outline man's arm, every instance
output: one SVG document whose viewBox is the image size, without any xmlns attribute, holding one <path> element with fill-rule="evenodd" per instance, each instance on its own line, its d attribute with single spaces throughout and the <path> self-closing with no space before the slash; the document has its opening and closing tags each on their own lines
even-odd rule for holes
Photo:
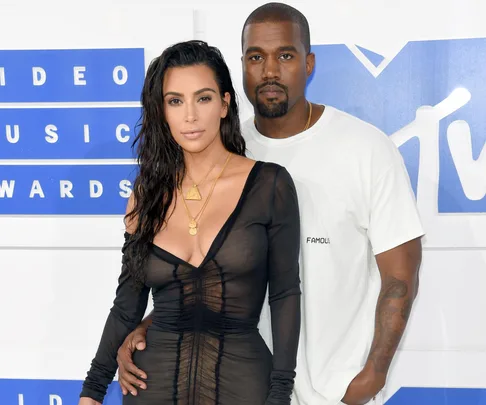
<svg viewBox="0 0 486 405">
<path fill-rule="evenodd" d="M 417 238 L 377 255 L 376 258 L 382 281 L 381 290 L 377 301 L 374 336 L 370 351 L 364 368 L 351 383 L 342 402 L 351 405 L 359 405 L 367 403 L 384 387 L 389 368 L 406 327 L 414 300 L 418 292 L 419 278 L 419 271 L 422 255 L 421 239 Z"/>
<path fill-rule="evenodd" d="M 146 389 L 146 383 L 140 379 L 147 379 L 146 373 L 142 370 L 136 367 L 132 360 L 132 357 L 135 350 L 144 350 L 146 346 L 145 338 L 147 329 L 152 324 L 153 312 L 152 310 L 149 315 L 146 316 L 133 332 L 128 335 L 123 343 L 118 350 L 117 356 L 118 370 L 118 379 L 123 395 L 130 393 L 135 396 L 137 395 L 137 391 L 135 387 Z"/>
<path fill-rule="evenodd" d="M 391 363 L 406 327 L 414 300 L 418 292 L 419 278 L 419 271 L 422 255 L 421 239 L 414 239 L 388 251 L 378 254 L 376 258 L 381 276 L 382 285 L 376 308 L 375 331 L 374 337 L 366 366 L 372 366 L 375 372 L 385 379 Z"/>
</svg>

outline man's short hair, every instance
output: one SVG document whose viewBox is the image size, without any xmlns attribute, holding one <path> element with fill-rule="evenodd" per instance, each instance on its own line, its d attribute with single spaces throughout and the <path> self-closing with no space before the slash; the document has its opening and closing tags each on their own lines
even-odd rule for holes
<svg viewBox="0 0 486 405">
<path fill-rule="evenodd" d="M 299 25 L 300 29 L 301 40 L 305 48 L 306 53 L 310 53 L 310 33 L 308 21 L 302 13 L 296 9 L 284 3 L 272 2 L 263 5 L 254 10 L 248 17 L 245 22 L 242 31 L 241 42 L 243 47 L 243 34 L 246 27 L 248 25 L 256 23 L 271 22 L 291 22 Z"/>
</svg>

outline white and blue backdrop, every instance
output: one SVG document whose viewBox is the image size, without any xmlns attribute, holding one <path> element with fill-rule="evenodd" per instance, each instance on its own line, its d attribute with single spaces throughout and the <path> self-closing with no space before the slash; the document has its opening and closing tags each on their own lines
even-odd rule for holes
<svg viewBox="0 0 486 405">
<path fill-rule="evenodd" d="M 240 30 L 247 15 L 262 2 L 250 0 L 238 5 L 217 1 L 173 3 L 168 1 L 134 0 L 90 0 L 77 4 L 48 0 L 43 2 L 3 0 L 0 6 L 0 405 L 76 405 L 82 381 L 93 356 L 112 300 L 120 265 L 124 209 L 135 176 L 132 143 L 140 113 L 140 92 L 148 62 L 173 42 L 199 37 L 221 48 L 230 67 L 240 98 L 242 120 L 252 113 L 241 87 Z M 312 101 L 330 104 L 376 125 L 391 137 L 403 154 L 426 230 L 421 288 L 408 329 L 392 367 L 386 393 L 388 405 L 486 405 L 486 223 L 486 23 L 486 5 L 474 0 L 344 1 L 301 1 L 289 1 L 310 19 L 313 50 L 317 56 L 316 71 L 309 81 L 308 96 Z M 105 403 L 119 405 L 122 397 L 115 381 Z"/>
</svg>

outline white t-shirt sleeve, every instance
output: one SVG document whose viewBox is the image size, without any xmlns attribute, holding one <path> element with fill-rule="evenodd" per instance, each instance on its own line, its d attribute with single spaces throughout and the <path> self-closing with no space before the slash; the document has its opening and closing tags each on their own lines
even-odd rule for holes
<svg viewBox="0 0 486 405">
<path fill-rule="evenodd" d="M 415 238 L 422 236 L 424 232 L 418 211 L 414 194 L 410 183 L 410 179 L 401 155 L 397 148 L 393 145 L 388 145 L 380 150 L 380 154 L 384 153 L 387 157 L 382 155 L 376 160 L 378 164 L 374 167 L 371 186 L 368 235 L 375 255 L 391 249 Z"/>
</svg>

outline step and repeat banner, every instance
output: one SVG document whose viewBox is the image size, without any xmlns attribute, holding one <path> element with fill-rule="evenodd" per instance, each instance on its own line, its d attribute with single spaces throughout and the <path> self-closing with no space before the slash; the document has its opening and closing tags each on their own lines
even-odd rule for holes
<svg viewBox="0 0 486 405">
<path fill-rule="evenodd" d="M 113 299 L 120 265 L 124 210 L 136 173 L 132 144 L 140 117 L 140 95 L 147 64 L 173 42 L 195 38 L 203 39 L 222 49 L 238 91 L 242 120 L 251 116 L 251 108 L 242 91 L 240 34 L 245 17 L 262 2 L 251 1 L 236 5 L 229 20 L 224 2 L 172 4 L 148 1 L 88 2 L 74 11 L 59 1 L 49 0 L 40 5 L 31 1 L 28 8 L 14 2 L 0 5 L 0 96 L 0 298 L 3 328 L 0 334 L 0 405 L 75 405 Z M 484 23 L 486 7 L 474 2 L 410 1 L 394 10 L 377 0 L 365 3 L 325 1 L 315 6 L 309 1 L 289 2 L 308 17 L 317 67 L 308 84 L 307 95 L 312 102 L 330 104 L 373 124 L 388 134 L 403 155 L 426 229 L 420 292 L 405 336 L 393 364 L 386 390 L 387 405 L 486 405 L 486 297 L 483 292 L 486 281 L 486 121 L 483 117 L 486 106 L 486 30 Z M 121 405 L 121 394 L 115 380 L 104 404 Z"/>
<path fill-rule="evenodd" d="M 145 71 L 143 49 L 84 49 L 80 50 L 10 50 L 0 51 L 1 70 L 0 103 L 16 103 L 17 107 L 0 108 L 0 128 L 4 129 L 4 136 L 0 138 L 0 159 L 10 161 L 0 167 L 2 175 L 0 193 L 2 215 L 118 215 L 123 214 L 133 179 L 133 165 L 102 164 L 105 159 L 133 159 L 129 143 L 135 132 L 135 125 L 140 115 L 140 107 L 111 107 L 110 103 L 139 101 Z M 93 106 L 40 106 L 45 103 L 97 103 Z M 22 107 L 25 101 L 40 105 L 30 108 Z M 78 160 L 75 166 L 70 160 Z"/>
</svg>

